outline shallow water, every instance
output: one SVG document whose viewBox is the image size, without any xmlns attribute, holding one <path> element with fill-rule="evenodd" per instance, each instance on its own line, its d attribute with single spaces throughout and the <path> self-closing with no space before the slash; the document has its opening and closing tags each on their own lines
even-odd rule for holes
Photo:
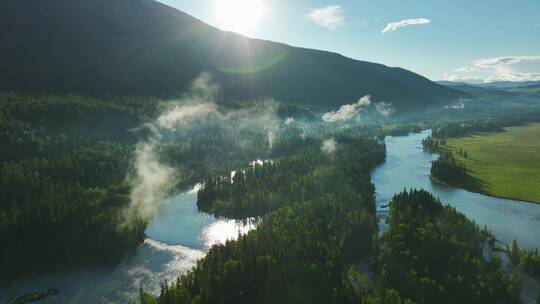
<svg viewBox="0 0 540 304">
<path fill-rule="evenodd" d="M 430 134 L 429 131 L 400 137 L 386 137 L 387 153 L 387 161 L 373 171 L 373 181 L 377 189 L 377 203 L 380 216 L 385 219 L 387 210 L 382 207 L 390 201 L 395 193 L 411 188 L 424 189 L 439 197 L 443 203 L 451 205 L 481 226 L 485 226 L 493 232 L 500 241 L 508 243 L 516 239 L 521 246 L 529 248 L 540 248 L 540 205 L 536 204 L 488 196 L 442 185 L 433 182 L 429 177 L 431 161 L 436 159 L 437 155 L 423 151 L 421 141 Z M 385 223 L 381 220 L 381 228 L 385 229 Z"/>
<path fill-rule="evenodd" d="M 19 281 L 0 289 L 0 303 L 6 303 L 8 299 L 30 292 L 46 290 L 50 288 L 57 288 L 61 292 L 37 303 L 91 303 L 95 304 L 108 303 L 137 303 L 139 287 L 143 286 L 145 290 L 156 293 L 159 289 L 159 284 L 166 279 L 170 282 L 176 280 L 178 275 L 187 271 L 203 256 L 208 248 L 217 243 L 222 243 L 229 239 L 235 239 L 239 233 L 245 233 L 256 225 L 250 222 L 244 223 L 233 220 L 221 219 L 198 211 L 196 204 L 196 189 L 180 194 L 164 202 L 155 217 L 146 230 L 147 239 L 136 250 L 132 256 L 126 258 L 115 267 L 96 270 L 92 269 L 61 273 L 50 274 Z"/>
</svg>

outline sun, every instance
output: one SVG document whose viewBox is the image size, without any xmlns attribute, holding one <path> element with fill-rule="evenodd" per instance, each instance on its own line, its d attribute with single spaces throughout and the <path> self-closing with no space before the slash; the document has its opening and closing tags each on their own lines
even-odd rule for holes
<svg viewBox="0 0 540 304">
<path fill-rule="evenodd" d="M 224 30 L 236 32 L 249 35 L 255 31 L 259 25 L 263 17 L 265 9 L 261 0 L 215 0 L 215 10 L 216 18 L 219 23 L 219 27 Z"/>
</svg>

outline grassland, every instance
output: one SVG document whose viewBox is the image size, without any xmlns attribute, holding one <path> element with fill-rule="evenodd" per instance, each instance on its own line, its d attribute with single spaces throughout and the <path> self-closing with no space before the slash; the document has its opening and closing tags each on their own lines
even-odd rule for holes
<svg viewBox="0 0 540 304">
<path fill-rule="evenodd" d="M 482 133 L 460 138 L 450 138 L 444 148 L 451 150 L 456 160 L 465 164 L 470 171 L 471 175 L 480 181 L 481 185 L 480 191 L 489 195 L 533 202 L 540 203 L 540 123 L 536 123 L 525 126 L 507 128 L 505 133 Z M 467 152 L 467 159 L 458 153 L 460 149 Z"/>
</svg>

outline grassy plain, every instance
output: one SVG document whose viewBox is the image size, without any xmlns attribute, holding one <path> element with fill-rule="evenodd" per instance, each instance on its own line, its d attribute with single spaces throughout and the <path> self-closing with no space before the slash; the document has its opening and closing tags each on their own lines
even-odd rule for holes
<svg viewBox="0 0 540 304">
<path fill-rule="evenodd" d="M 456 160 L 465 164 L 470 171 L 472 176 L 480 181 L 481 192 L 494 196 L 516 199 L 540 203 L 540 122 L 523 126 L 506 128 L 506 132 L 498 133 L 480 133 L 465 137 L 448 139 L 446 149 L 451 150 Z M 467 152 L 467 159 L 458 153 L 459 149 Z"/>
</svg>

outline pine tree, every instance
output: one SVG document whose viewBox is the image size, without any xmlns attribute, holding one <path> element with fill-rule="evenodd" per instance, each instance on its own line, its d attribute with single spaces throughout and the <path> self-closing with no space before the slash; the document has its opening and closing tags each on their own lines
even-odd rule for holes
<svg viewBox="0 0 540 304">
<path fill-rule="evenodd" d="M 510 258 L 513 263 L 517 265 L 519 263 L 520 259 L 520 250 L 518 246 L 517 241 L 514 239 L 512 242 L 512 246 L 510 252 Z"/>
</svg>

